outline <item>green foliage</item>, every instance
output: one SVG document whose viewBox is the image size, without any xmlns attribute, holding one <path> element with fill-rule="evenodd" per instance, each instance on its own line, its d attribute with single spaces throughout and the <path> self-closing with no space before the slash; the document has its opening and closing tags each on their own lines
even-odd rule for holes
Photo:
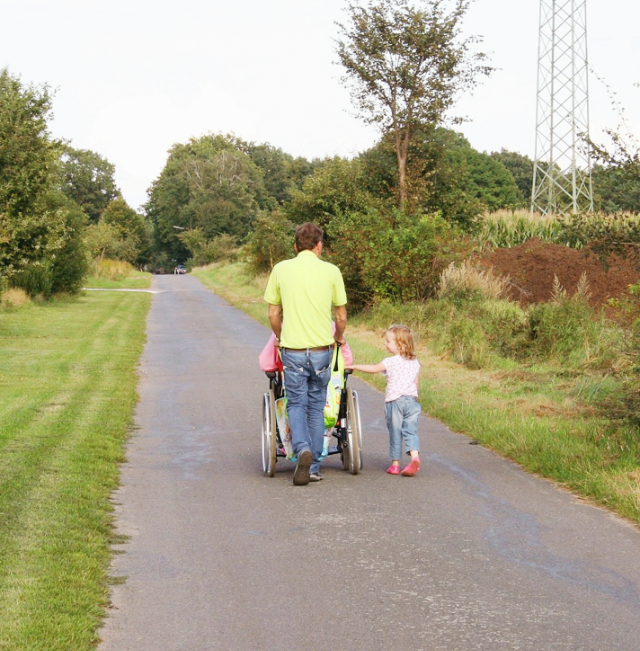
<svg viewBox="0 0 640 651">
<path fill-rule="evenodd" d="M 73 200 L 86 214 L 91 221 L 96 223 L 110 202 L 118 197 L 119 192 L 114 180 L 115 166 L 95 152 L 89 150 L 75 149 L 65 144 L 61 158 L 60 173 L 60 188 L 64 195 Z"/>
<path fill-rule="evenodd" d="M 282 260 L 290 258 L 294 255 L 294 226 L 284 213 L 277 211 L 270 213 L 263 213 L 258 216 L 254 230 L 247 239 L 246 250 L 247 256 L 251 267 L 256 274 L 270 271 L 274 265 Z"/>
<path fill-rule="evenodd" d="M 594 165 L 592 172 L 592 178 L 594 198 L 594 203 L 596 210 L 606 213 L 632 212 L 636 213 L 640 212 L 640 174 L 634 165 L 625 164 L 619 166 L 605 165 Z"/>
<path fill-rule="evenodd" d="M 60 194 L 50 198 L 60 206 L 66 207 L 66 213 L 65 226 L 66 234 L 63 245 L 51 256 L 52 290 L 53 294 L 64 293 L 77 294 L 81 289 L 88 270 L 87 252 L 84 241 L 84 235 L 86 227 L 86 216 L 77 204 Z"/>
<path fill-rule="evenodd" d="M 372 209 L 365 213 L 351 213 L 332 221 L 327 228 L 331 244 L 327 257 L 341 268 L 351 305 L 362 306 L 377 300 L 395 299 L 408 301 L 427 297 L 433 293 L 440 269 L 460 253 L 465 241 L 456 241 L 454 232 L 448 224 L 438 216 L 411 217 L 398 211 L 387 214 Z"/>
<path fill-rule="evenodd" d="M 80 287 L 86 269 L 81 237 L 85 219 L 76 205 L 65 198 L 57 191 L 59 144 L 50 138 L 47 128 L 47 121 L 50 116 L 51 100 L 47 87 L 25 86 L 5 69 L 0 71 L 0 275 L 10 279 L 12 284 L 23 287 L 32 295 L 40 294 L 46 296 L 59 291 L 76 292 Z"/>
<path fill-rule="evenodd" d="M 195 229 L 182 232 L 179 236 L 191 254 L 191 257 L 188 262 L 189 266 L 201 266 L 220 261 L 230 261 L 235 259 L 238 248 L 236 240 L 231 235 L 225 234 L 219 235 L 210 240 L 205 239 L 202 233 L 199 229 Z"/>
<path fill-rule="evenodd" d="M 53 290 L 53 279 L 52 266 L 49 261 L 29 263 L 15 273 L 11 279 L 12 286 L 23 290 L 31 297 L 39 296 L 45 298 L 51 297 Z"/>
<path fill-rule="evenodd" d="M 424 195 L 424 205 L 426 210 L 439 211 L 444 218 L 468 230 L 477 216 L 488 210 L 492 211 L 501 208 L 515 206 L 518 202 L 518 190 L 512 175 L 500 162 L 485 154 L 475 151 L 461 134 L 445 129 L 439 128 L 415 142 L 410 155 L 417 161 L 420 159 L 425 180 Z"/>
<path fill-rule="evenodd" d="M 186 144 L 176 144 L 171 148 L 165 168 L 150 188 L 147 213 L 154 227 L 156 249 L 167 252 L 174 260 L 185 260 L 188 256 L 188 250 L 178 236 L 181 229 L 199 229 L 207 240 L 221 234 L 228 234 L 241 241 L 248 234 L 259 210 L 270 205 L 269 196 L 264 186 L 263 173 L 242 149 L 245 145 L 232 136 L 207 135 L 200 138 L 193 138 Z"/>
<path fill-rule="evenodd" d="M 502 164 L 512 175 L 518 190 L 518 203 L 513 207 L 520 208 L 527 207 L 530 203 L 532 191 L 534 163 L 528 156 L 506 150 L 504 148 L 499 152 L 492 152 L 491 157 Z"/>
<path fill-rule="evenodd" d="M 323 161 L 312 176 L 307 177 L 301 190 L 292 192 L 292 200 L 284 208 L 285 213 L 294 224 L 301 224 L 309 221 L 315 223 L 325 230 L 331 221 L 348 213 L 365 212 L 380 203 L 367 188 L 368 182 L 367 168 L 360 159 L 349 160 L 337 157 Z"/>
<path fill-rule="evenodd" d="M 122 255 L 127 257 L 118 258 L 108 255 L 113 259 L 123 259 L 134 265 L 142 265 L 148 261 L 151 253 L 151 226 L 147 222 L 144 217 L 130 208 L 124 199 L 120 197 L 111 201 L 103 213 L 100 222 L 115 229 L 122 244 Z"/>
<path fill-rule="evenodd" d="M 60 144 L 51 140 L 47 128 L 47 120 L 50 116 L 51 108 L 51 97 L 47 87 L 24 86 L 19 79 L 11 76 L 6 68 L 0 70 L 0 214 L 13 218 L 38 212 L 42 198 L 51 188 L 51 174 L 55 167 Z"/>
<path fill-rule="evenodd" d="M 600 368 L 611 366 L 620 354 L 623 343 L 620 332 L 608 326 L 604 313 L 595 311 L 589 304 L 589 292 L 584 274 L 573 295 L 569 296 L 555 277 L 552 301 L 536 305 L 530 314 L 531 354 L 562 359 L 566 365 L 574 367 L 583 364 Z"/>
<path fill-rule="evenodd" d="M 129 261 L 137 259 L 138 255 L 138 251 L 135 240 L 128 238 L 122 236 L 122 231 L 115 225 L 100 221 L 96 224 L 92 224 L 87 227 L 84 234 L 84 244 L 88 254 L 91 259 L 105 259 L 125 261 Z"/>
<path fill-rule="evenodd" d="M 279 149 L 267 144 L 258 144 L 252 143 L 245 146 L 241 145 L 242 150 L 246 152 L 257 167 L 262 171 L 264 186 L 269 198 L 273 200 L 276 205 L 281 205 L 290 200 L 293 190 L 301 188 L 305 178 L 313 173 L 314 165 L 301 157 L 295 158 Z"/>
</svg>

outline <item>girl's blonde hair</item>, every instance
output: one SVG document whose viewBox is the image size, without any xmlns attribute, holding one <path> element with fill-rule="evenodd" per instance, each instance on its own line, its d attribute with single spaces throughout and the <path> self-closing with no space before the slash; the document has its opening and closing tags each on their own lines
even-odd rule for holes
<svg viewBox="0 0 640 651">
<path fill-rule="evenodd" d="M 396 342 L 401 356 L 406 359 L 416 359 L 414 338 L 410 329 L 408 326 L 400 324 L 393 324 L 388 327 L 387 332 L 392 332 L 395 336 Z"/>
</svg>

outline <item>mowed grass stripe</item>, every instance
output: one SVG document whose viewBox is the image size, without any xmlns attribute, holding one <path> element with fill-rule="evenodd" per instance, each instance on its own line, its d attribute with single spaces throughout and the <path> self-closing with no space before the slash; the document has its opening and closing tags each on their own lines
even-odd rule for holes
<svg viewBox="0 0 640 651">
<path fill-rule="evenodd" d="M 18 382 L 11 393 L 29 394 L 29 401 L 22 404 L 21 417 L 13 419 L 13 429 L 4 427 L 2 466 L 12 472 L 10 489 L 0 494 L 0 650 L 81 650 L 93 648 L 108 596 L 106 584 L 112 516 L 109 498 L 118 482 L 118 463 L 123 459 L 123 447 L 136 399 L 136 364 L 142 349 L 149 294 L 105 293 L 83 297 L 76 302 L 26 308 L 29 313 L 2 314 L 0 318 L 10 320 L 11 337 L 19 336 L 21 346 L 12 341 L 14 360 L 2 359 L 2 374 L 13 365 Z M 0 420 L 12 408 L 6 399 L 0 397 Z M 29 362 L 38 357 L 39 369 Z M 40 345 L 40 355 L 29 349 Z"/>
<path fill-rule="evenodd" d="M 28 393 L 30 401 L 21 408 L 20 418 L 8 419 L 3 428 L 6 445 L 2 453 L 0 484 L 0 514 L 3 500 L 12 495 L 13 515 L 17 512 L 20 485 L 31 485 L 33 475 L 38 475 L 41 467 L 46 467 L 48 462 L 47 453 L 60 445 L 59 437 L 65 435 L 70 425 L 78 416 L 73 410 L 72 395 L 79 394 L 82 400 L 99 389 L 103 379 L 109 378 L 109 370 L 118 356 L 112 353 L 113 347 L 105 345 L 114 329 L 125 332 L 129 313 L 125 310 L 123 322 L 119 328 L 117 319 L 111 319 L 108 302 L 101 313 L 90 323 L 90 327 L 75 347 L 66 346 L 55 355 L 49 355 L 49 364 L 40 375 L 33 373 L 31 380 L 35 384 Z M 79 359 L 83 360 L 82 364 L 74 363 Z M 59 384 L 56 378 L 65 380 Z M 96 348 L 103 351 L 98 355 Z M 117 297 L 118 303 L 124 299 Z"/>
</svg>

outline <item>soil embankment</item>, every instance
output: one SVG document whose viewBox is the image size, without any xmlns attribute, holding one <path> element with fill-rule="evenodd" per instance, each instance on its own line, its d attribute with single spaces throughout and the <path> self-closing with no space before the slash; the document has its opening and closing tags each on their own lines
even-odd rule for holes
<svg viewBox="0 0 640 651">
<path fill-rule="evenodd" d="M 640 278 L 640 254 L 631 250 L 627 256 L 611 255 L 605 262 L 588 249 L 578 250 L 559 245 L 546 243 L 537 238 L 532 238 L 526 242 L 511 248 L 495 249 L 483 258 L 483 263 L 503 275 L 508 275 L 512 281 L 510 297 L 524 304 L 544 302 L 550 300 L 555 275 L 565 290 L 570 294 L 574 292 L 582 274 L 586 273 L 590 294 L 590 300 L 593 306 L 605 305 L 609 298 L 621 298 L 628 295 L 628 285 L 637 283 Z"/>
</svg>

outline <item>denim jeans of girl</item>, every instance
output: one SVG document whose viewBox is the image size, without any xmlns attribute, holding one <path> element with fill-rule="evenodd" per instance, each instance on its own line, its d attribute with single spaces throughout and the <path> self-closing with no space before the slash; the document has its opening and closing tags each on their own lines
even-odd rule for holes
<svg viewBox="0 0 640 651">
<path fill-rule="evenodd" d="M 420 451 L 420 444 L 418 434 L 418 423 L 421 412 L 421 407 L 417 399 L 411 396 L 402 396 L 396 400 L 385 403 L 385 415 L 390 438 L 390 460 L 401 460 L 402 446 L 403 439 L 407 454 L 410 450 Z"/>
<path fill-rule="evenodd" d="M 287 400 L 287 410 L 291 432 L 293 449 L 296 454 L 305 449 L 310 449 L 313 455 L 314 461 L 310 469 L 311 473 L 318 472 L 320 465 L 319 458 L 322 452 L 324 439 L 324 407 L 326 399 L 326 393 L 331 371 L 332 349 L 328 347 L 320 351 L 293 351 L 283 348 L 282 357 L 284 372 L 285 389 Z"/>
</svg>

